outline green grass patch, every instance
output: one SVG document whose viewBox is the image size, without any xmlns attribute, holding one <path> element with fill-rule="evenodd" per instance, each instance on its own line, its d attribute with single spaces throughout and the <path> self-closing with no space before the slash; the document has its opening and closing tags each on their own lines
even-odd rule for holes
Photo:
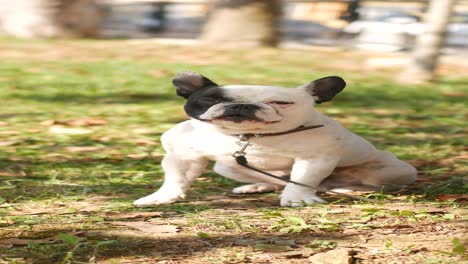
<svg viewBox="0 0 468 264">
<path fill-rule="evenodd" d="M 447 92 L 467 92 L 468 77 L 443 76 L 441 82 L 432 85 L 406 86 L 392 82 L 393 71 L 359 71 L 363 58 L 339 53 L 292 50 L 202 50 L 198 47 L 184 47 L 143 44 L 131 45 L 123 41 L 26 41 L 1 38 L 0 53 L 3 57 L 0 67 L 0 202 L 0 239 L 17 238 L 33 240 L 25 246 L 0 249 L 0 262 L 23 263 L 36 259 L 40 263 L 93 263 L 98 259 L 111 262 L 122 256 L 144 256 L 162 260 L 165 255 L 149 254 L 155 246 L 162 252 L 171 246 L 183 250 L 193 246 L 207 248 L 225 248 L 227 252 L 218 253 L 233 261 L 251 260 L 256 247 L 235 249 L 235 235 L 262 241 L 273 235 L 286 236 L 288 240 L 305 235 L 322 234 L 294 246 L 329 250 L 341 245 L 328 239 L 327 234 L 336 234 L 345 230 L 374 230 L 382 225 L 407 223 L 416 224 L 455 221 L 460 217 L 458 213 L 372 207 L 368 204 L 338 199 L 334 204 L 311 208 L 278 208 L 278 194 L 250 196 L 229 196 L 226 201 L 216 199 L 205 201 L 210 195 L 228 195 L 230 189 L 241 184 L 207 172 L 188 193 L 189 201 L 137 210 L 130 204 L 133 200 L 153 192 L 162 184 L 163 174 L 160 163 L 163 152 L 159 138 L 164 131 L 187 118 L 183 110 L 183 99 L 176 96 L 170 80 L 175 73 L 184 70 L 198 71 L 222 84 L 258 84 L 294 87 L 326 75 L 341 75 L 348 81 L 348 87 L 332 102 L 318 106 L 318 110 L 333 117 L 380 148 L 390 151 L 416 165 L 422 180 L 402 194 L 374 194 L 383 204 L 410 194 L 403 202 L 415 206 L 429 202 L 444 208 L 460 208 L 457 197 L 467 192 L 468 186 L 462 178 L 466 175 L 466 96 L 447 96 Z M 161 223 L 174 223 L 184 227 L 184 239 L 162 240 L 100 233 L 114 230 L 112 213 L 158 211 L 162 213 Z M 447 248 L 453 258 L 464 254 L 464 247 L 457 239 Z M 332 210 L 353 204 L 368 207 L 357 210 L 354 216 L 348 212 L 338 214 Z M 53 243 L 36 241 L 47 237 L 56 237 Z M 358 66 L 345 70 L 339 67 L 344 64 Z M 261 247 L 268 249 L 275 243 L 270 241 Z M 99 120 L 98 124 L 89 124 L 90 120 Z M 75 120 L 89 120 L 81 124 Z"/>
</svg>

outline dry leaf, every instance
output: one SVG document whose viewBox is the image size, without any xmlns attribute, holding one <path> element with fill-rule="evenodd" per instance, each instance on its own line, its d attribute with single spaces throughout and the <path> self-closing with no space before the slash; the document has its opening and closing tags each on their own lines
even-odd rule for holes
<svg viewBox="0 0 468 264">
<path fill-rule="evenodd" d="M 0 147 L 1 147 L 11 146 L 16 144 L 20 141 L 12 140 L 10 141 L 0 141 Z"/>
<path fill-rule="evenodd" d="M 39 124 L 45 126 L 50 126 L 56 124 L 54 120 L 47 120 L 43 121 Z"/>
<path fill-rule="evenodd" d="M 203 200 L 206 201 L 223 201 L 227 200 L 229 201 L 233 199 L 232 197 L 224 195 L 209 195 L 205 196 Z"/>
<path fill-rule="evenodd" d="M 57 134 L 72 134 L 77 135 L 84 134 L 88 134 L 93 132 L 92 130 L 79 128 L 69 128 L 61 126 L 52 126 L 49 128 L 49 132 Z"/>
<path fill-rule="evenodd" d="M 172 76 L 173 74 L 172 72 L 164 69 L 157 69 L 159 70 L 154 70 L 148 71 L 148 75 L 149 75 L 153 77 L 165 77 Z"/>
<path fill-rule="evenodd" d="M 129 154 L 125 156 L 132 159 L 142 159 L 148 156 L 148 154 L 144 154 L 142 153 L 140 154 Z"/>
<path fill-rule="evenodd" d="M 50 238 L 38 239 L 28 239 L 12 238 L 1 240 L 0 241 L 0 245 L 9 246 L 23 246 L 28 245 L 29 242 L 42 243 L 49 243 L 54 241 L 57 239 L 54 237 L 48 237 Z"/>
<path fill-rule="evenodd" d="M 18 131 L 12 131 L 7 130 L 3 131 L 0 131 L 0 134 L 3 135 L 15 135 L 21 133 Z"/>
<path fill-rule="evenodd" d="M 16 223 L 12 220 L 10 219 L 6 219 L 4 220 L 0 220 L 0 224 L 9 224 L 10 225 Z"/>
<path fill-rule="evenodd" d="M 109 142 L 113 139 L 111 137 L 105 136 L 103 137 L 93 138 L 93 140 L 101 142 Z"/>
<path fill-rule="evenodd" d="M 289 246 L 282 245 L 268 244 L 255 244 L 254 246 L 254 250 L 257 251 L 275 252 L 279 252 L 290 251 L 294 249 Z"/>
<path fill-rule="evenodd" d="M 93 212 L 98 211 L 102 209 L 102 206 L 91 205 L 86 207 L 85 207 L 78 210 L 80 212 Z"/>
<path fill-rule="evenodd" d="M 141 145 L 156 145 L 157 143 L 151 140 L 145 139 L 137 139 L 135 142 L 136 144 Z"/>
<path fill-rule="evenodd" d="M 12 172 L 1 172 L 0 170 L 0 177 L 22 177 L 26 176 L 26 173 L 24 172 L 16 172 L 18 173 Z"/>
<path fill-rule="evenodd" d="M 67 156 L 63 154 L 59 153 L 49 153 L 45 155 L 44 154 L 44 158 L 50 160 L 62 160 L 66 158 L 67 158 Z"/>
<path fill-rule="evenodd" d="M 333 264 L 350 263 L 354 263 L 354 259 L 355 251 L 349 249 L 343 248 L 341 249 L 336 249 L 324 252 L 318 253 L 310 257 L 309 258 L 310 262 L 316 264 Z"/>
<path fill-rule="evenodd" d="M 310 253 L 306 251 L 294 250 L 296 251 L 290 251 L 279 254 L 280 257 L 288 259 L 298 258 L 302 258 L 310 256 Z"/>
<path fill-rule="evenodd" d="M 467 160 L 468 158 L 468 153 L 466 152 L 460 152 L 462 153 L 457 153 L 459 154 L 448 158 L 437 160 L 434 162 L 438 165 L 448 166 L 452 165 L 456 162 L 458 161 Z"/>
<path fill-rule="evenodd" d="M 157 162 L 161 162 L 164 157 L 164 155 L 158 154 L 153 154 L 149 155 L 144 153 L 140 153 L 136 154 L 129 154 L 125 156 L 132 159 L 138 159 L 149 158 L 154 161 Z"/>
<path fill-rule="evenodd" d="M 50 214 L 59 215 L 70 214 L 74 214 L 77 212 L 93 212 L 102 209 L 102 205 L 96 205 L 91 203 L 85 202 L 72 202 L 74 203 L 61 204 L 57 204 L 52 209 L 50 205 L 46 208 L 31 208 L 27 207 L 27 208 L 18 209 L 15 211 L 10 212 L 10 215 L 17 215 L 15 216 L 24 215 L 33 215 Z"/>
<path fill-rule="evenodd" d="M 453 97 L 457 98 L 461 97 L 465 97 L 467 95 L 464 92 L 460 91 L 446 91 L 441 94 L 447 97 Z"/>
<path fill-rule="evenodd" d="M 66 125 L 75 126 L 93 126 L 104 125 L 108 123 L 106 120 L 98 118 L 81 118 L 83 119 L 78 119 L 74 120 L 64 121 Z"/>
<path fill-rule="evenodd" d="M 92 146 L 69 146 L 71 147 L 66 147 L 66 150 L 69 152 L 85 152 L 96 151 L 102 148 L 98 147 Z"/>
<path fill-rule="evenodd" d="M 412 165 L 417 168 L 421 168 L 430 164 L 430 162 L 426 160 L 420 159 L 412 159 L 414 160 L 409 160 L 409 163 Z"/>
<path fill-rule="evenodd" d="M 66 120 L 47 120 L 40 123 L 41 125 L 48 126 L 56 125 L 73 126 L 93 126 L 104 125 L 108 123 L 106 120 L 97 118 L 80 118 L 82 119 Z"/>
<path fill-rule="evenodd" d="M 28 244 L 31 240 L 15 238 L 9 238 L 11 239 L 0 240 L 0 245 L 15 246 L 23 246 Z"/>
<path fill-rule="evenodd" d="M 453 200 L 451 201 L 463 202 L 467 202 L 468 200 L 468 195 L 464 194 L 458 194 L 460 195 L 454 194 L 448 194 L 446 195 L 437 195 L 436 198 L 437 200 L 446 201 Z"/>
<path fill-rule="evenodd" d="M 30 209 L 19 211 L 13 211 L 9 213 L 9 214 L 13 216 L 28 215 L 36 215 L 53 213 L 53 212 L 57 210 L 53 209 L 48 209 L 41 208 L 37 209 Z"/>
<path fill-rule="evenodd" d="M 10 146 L 15 144 L 19 141 L 0 141 L 0 147 L 3 146 Z"/>
<path fill-rule="evenodd" d="M 125 213 L 110 213 L 106 214 L 107 217 L 112 218 L 128 219 L 135 218 L 144 218 L 155 217 L 159 217 L 164 213 L 160 212 L 129 212 Z"/>
<path fill-rule="evenodd" d="M 179 227 L 171 225 L 159 225 L 151 223 L 140 221 L 136 222 L 112 222 L 112 224 L 122 226 L 126 226 L 143 232 L 150 233 L 177 233 L 180 229 Z"/>
</svg>

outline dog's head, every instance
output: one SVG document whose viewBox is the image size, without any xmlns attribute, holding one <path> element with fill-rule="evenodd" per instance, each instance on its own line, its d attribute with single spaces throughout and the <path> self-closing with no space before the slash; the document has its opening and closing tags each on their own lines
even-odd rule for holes
<svg viewBox="0 0 468 264">
<path fill-rule="evenodd" d="M 338 93 L 343 90 L 346 84 L 342 78 L 334 76 L 327 77 L 316 80 L 295 89 L 269 86 L 241 85 L 230 85 L 222 86 L 197 73 L 191 72 L 183 72 L 176 75 L 172 81 L 177 90 L 177 95 L 187 99 L 184 109 L 190 117 L 213 125 L 230 134 L 255 133 L 272 133 L 292 129 L 304 124 L 313 110 L 314 104 L 329 101 Z"/>
</svg>

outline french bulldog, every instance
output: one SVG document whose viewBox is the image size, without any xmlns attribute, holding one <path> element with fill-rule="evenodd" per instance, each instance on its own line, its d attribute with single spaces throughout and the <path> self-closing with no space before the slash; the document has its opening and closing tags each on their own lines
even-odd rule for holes
<svg viewBox="0 0 468 264">
<path fill-rule="evenodd" d="M 346 84 L 342 78 L 335 76 L 324 77 L 294 89 L 271 86 L 243 85 L 219 85 L 198 73 L 190 72 L 183 72 L 176 75 L 172 81 L 178 95 L 186 99 L 184 110 L 191 119 L 178 124 L 163 134 L 161 138 L 162 145 L 167 153 L 162 161 L 162 165 L 165 175 L 163 184 L 157 192 L 134 201 L 135 206 L 166 204 L 185 198 L 185 194 L 194 180 L 203 173 L 209 161 L 215 161 L 214 171 L 222 176 L 248 184 L 233 189 L 234 193 L 240 194 L 268 192 L 281 190 L 280 206 L 299 206 L 326 202 L 316 195 L 318 190 L 367 186 L 379 188 L 387 186 L 405 186 L 415 181 L 417 172 L 415 168 L 388 152 L 376 149 L 373 145 L 361 137 L 351 132 L 329 117 L 316 111 L 314 105 L 329 101 L 337 94 L 343 90 Z M 238 150 L 239 135 L 257 135 L 251 138 L 245 156 L 252 167 L 277 175 L 281 175 L 294 181 L 310 186 L 307 187 L 273 178 L 238 165 L 232 155 Z M 317 128 L 287 133 L 302 126 L 321 126 Z"/>
</svg>

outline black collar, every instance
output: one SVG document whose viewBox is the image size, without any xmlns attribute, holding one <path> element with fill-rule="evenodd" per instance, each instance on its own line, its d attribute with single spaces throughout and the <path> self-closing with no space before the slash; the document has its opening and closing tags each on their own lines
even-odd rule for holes
<svg viewBox="0 0 468 264">
<path fill-rule="evenodd" d="M 271 133 L 255 133 L 239 134 L 235 136 L 241 137 L 245 140 L 254 137 L 259 137 L 278 136 L 293 133 L 302 131 L 307 130 L 323 127 L 325 125 L 320 125 L 306 126 L 302 125 L 298 127 L 297 128 L 281 132 Z"/>
</svg>

